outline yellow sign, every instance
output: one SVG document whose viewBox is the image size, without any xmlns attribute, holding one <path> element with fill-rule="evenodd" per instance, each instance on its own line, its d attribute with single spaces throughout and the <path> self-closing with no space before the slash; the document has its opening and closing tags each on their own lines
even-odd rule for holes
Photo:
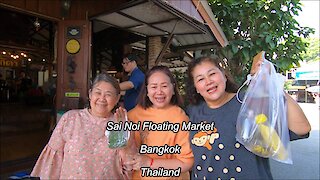
<svg viewBox="0 0 320 180">
<path fill-rule="evenodd" d="M 75 54 L 79 52 L 80 48 L 80 44 L 78 40 L 74 39 L 71 39 L 67 41 L 66 48 L 67 52 L 71 54 Z"/>
<path fill-rule="evenodd" d="M 78 92 L 66 92 L 65 95 L 65 97 L 80 97 L 80 93 Z"/>
<path fill-rule="evenodd" d="M 18 60 L 10 60 L 0 59 L 0 67 L 19 67 L 20 64 Z"/>
</svg>

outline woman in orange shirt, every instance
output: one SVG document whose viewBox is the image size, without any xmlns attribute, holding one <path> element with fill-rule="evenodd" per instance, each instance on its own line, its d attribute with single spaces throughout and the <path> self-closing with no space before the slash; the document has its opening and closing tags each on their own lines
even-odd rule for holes
<svg viewBox="0 0 320 180">
<path fill-rule="evenodd" d="M 134 132 L 135 141 L 140 153 L 134 156 L 132 160 L 125 163 L 133 166 L 134 172 L 133 179 L 140 179 L 144 178 L 149 179 L 153 177 L 157 179 L 161 177 L 168 178 L 184 179 L 189 178 L 189 170 L 192 166 L 194 160 L 192 151 L 188 139 L 189 135 L 189 131 L 181 129 L 183 123 L 187 123 L 189 120 L 184 111 L 179 107 L 182 101 L 178 91 L 177 84 L 173 76 L 168 67 L 162 66 L 155 66 L 146 73 L 146 77 L 138 99 L 138 105 L 128 113 L 129 120 L 140 125 L 140 129 Z"/>
</svg>

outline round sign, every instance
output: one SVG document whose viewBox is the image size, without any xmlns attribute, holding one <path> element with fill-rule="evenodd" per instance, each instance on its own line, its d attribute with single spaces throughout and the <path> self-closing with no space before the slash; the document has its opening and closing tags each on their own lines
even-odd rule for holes
<svg viewBox="0 0 320 180">
<path fill-rule="evenodd" d="M 75 54 L 79 52 L 80 48 L 80 44 L 78 40 L 74 39 L 71 39 L 67 41 L 66 48 L 67 52 L 71 54 Z"/>
</svg>

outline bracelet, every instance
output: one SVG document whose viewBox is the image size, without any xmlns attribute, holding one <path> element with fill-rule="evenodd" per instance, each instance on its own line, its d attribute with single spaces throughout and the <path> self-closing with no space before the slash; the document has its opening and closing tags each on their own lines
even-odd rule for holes
<svg viewBox="0 0 320 180">
<path fill-rule="evenodd" d="M 150 167 L 153 165 L 154 160 L 155 159 L 151 158 Z"/>
</svg>

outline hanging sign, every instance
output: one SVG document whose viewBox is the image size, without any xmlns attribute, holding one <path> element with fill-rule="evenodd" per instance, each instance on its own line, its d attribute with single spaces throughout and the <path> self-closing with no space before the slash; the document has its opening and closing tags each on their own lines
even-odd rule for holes
<svg viewBox="0 0 320 180">
<path fill-rule="evenodd" d="M 67 30 L 67 37 L 72 38 L 81 38 L 81 31 L 80 27 L 68 27 Z"/>
<path fill-rule="evenodd" d="M 0 59 L 0 67 L 19 67 L 20 65 L 19 61 L 17 60 L 10 60 Z"/>
</svg>

